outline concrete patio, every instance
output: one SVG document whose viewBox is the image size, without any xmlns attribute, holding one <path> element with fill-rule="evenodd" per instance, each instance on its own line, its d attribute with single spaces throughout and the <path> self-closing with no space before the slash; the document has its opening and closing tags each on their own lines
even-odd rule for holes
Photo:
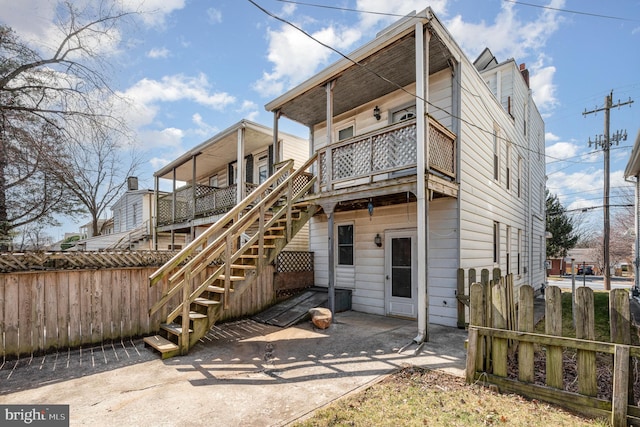
<svg viewBox="0 0 640 427">
<path fill-rule="evenodd" d="M 6 362 L 0 367 L 0 404 L 70 404 L 70 425 L 113 425 L 164 426 L 180 425 L 277 426 L 286 425 L 347 394 L 365 387 L 395 369 L 410 365 L 442 370 L 458 376 L 464 376 L 466 330 L 430 325 L 430 340 L 416 356 L 414 344 L 402 352 L 397 352 L 416 336 L 416 322 L 349 311 L 337 315 L 335 323 L 328 330 L 317 330 L 309 321 L 284 329 L 247 320 L 216 326 L 188 355 L 163 361 L 143 345 L 141 340 L 132 340 Z"/>
</svg>

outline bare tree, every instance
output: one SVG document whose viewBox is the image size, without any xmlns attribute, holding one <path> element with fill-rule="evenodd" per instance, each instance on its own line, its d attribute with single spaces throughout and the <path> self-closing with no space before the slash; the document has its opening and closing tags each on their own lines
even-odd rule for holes
<svg viewBox="0 0 640 427">
<path fill-rule="evenodd" d="M 106 78 L 108 66 L 103 55 L 105 45 L 118 43 L 119 37 L 118 25 L 132 13 L 117 8 L 114 3 L 87 4 L 87 9 L 80 10 L 69 0 L 61 10 L 58 22 L 61 38 L 54 49 L 47 53 L 31 47 L 17 36 L 11 28 L 0 26 L 0 250 L 6 249 L 15 228 L 34 222 L 53 222 L 55 214 L 74 214 L 78 212 L 72 205 L 73 198 L 69 198 L 69 189 L 77 198 L 78 192 L 68 186 L 68 181 L 57 181 L 59 168 L 76 162 L 70 158 L 77 152 L 68 150 L 68 141 L 78 141 L 83 132 L 78 133 L 79 129 L 94 129 L 94 133 L 104 132 L 122 133 L 126 129 L 122 121 L 103 109 L 104 100 L 114 95 Z"/>
<path fill-rule="evenodd" d="M 108 207 L 112 205 L 125 187 L 127 177 L 134 175 L 141 162 L 140 158 L 136 153 L 133 146 L 126 147 L 115 137 L 113 132 L 105 132 L 105 127 L 92 127 L 87 128 L 82 141 L 70 140 L 65 146 L 68 162 L 56 169 L 56 175 L 58 179 L 73 195 L 73 199 L 83 206 L 91 216 L 92 224 L 92 235 L 100 235 L 99 224 L 99 219 Z"/>
</svg>

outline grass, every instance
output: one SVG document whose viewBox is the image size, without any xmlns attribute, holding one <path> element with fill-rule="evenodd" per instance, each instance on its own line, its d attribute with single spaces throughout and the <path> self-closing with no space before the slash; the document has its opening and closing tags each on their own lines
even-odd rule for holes
<svg viewBox="0 0 640 427">
<path fill-rule="evenodd" d="M 485 387 L 465 384 L 464 379 L 441 372 L 412 367 L 401 370 L 362 392 L 337 401 L 331 405 L 314 413 L 312 417 L 300 422 L 295 426 L 476 426 L 483 425 L 528 426 L 548 425 L 559 426 L 605 426 L 609 424 L 603 420 L 587 419 L 538 401 L 531 401 L 516 395 L 498 394 Z"/>
</svg>

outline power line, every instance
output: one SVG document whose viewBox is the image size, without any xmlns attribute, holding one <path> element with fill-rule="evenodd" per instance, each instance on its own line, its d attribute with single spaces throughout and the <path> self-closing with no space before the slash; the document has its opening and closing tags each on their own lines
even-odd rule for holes
<svg viewBox="0 0 640 427">
<path fill-rule="evenodd" d="M 621 17 L 607 15 L 567 9 L 541 5 L 518 1 L 519 0 L 502 0 L 505 2 L 512 3 L 517 5 L 537 8 L 559 12 L 608 19 L 635 22 L 640 21 L 636 19 Z M 364 10 L 335 6 L 325 5 L 314 3 L 303 2 L 291 0 L 276 0 L 280 2 L 319 8 L 359 13 L 395 17 L 404 17 L 407 15 Z"/>
</svg>

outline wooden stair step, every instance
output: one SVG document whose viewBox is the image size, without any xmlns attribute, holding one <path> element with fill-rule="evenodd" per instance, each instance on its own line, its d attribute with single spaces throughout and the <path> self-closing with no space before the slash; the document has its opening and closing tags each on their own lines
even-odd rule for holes
<svg viewBox="0 0 640 427">
<path fill-rule="evenodd" d="M 236 269 L 247 270 L 254 269 L 254 271 L 257 267 L 254 265 L 235 264 L 231 264 L 231 269 Z"/>
<path fill-rule="evenodd" d="M 223 287 L 211 285 L 207 287 L 207 291 L 215 293 L 224 293 L 225 291 L 224 287 Z M 229 291 L 230 292 L 234 292 L 234 289 L 230 288 Z"/>
<path fill-rule="evenodd" d="M 263 240 L 271 240 L 280 239 L 286 237 L 283 235 L 266 235 L 262 237 L 265 239 Z"/>
<path fill-rule="evenodd" d="M 242 281 L 246 279 L 245 276 L 234 275 L 230 275 L 232 276 L 229 276 L 229 280 L 233 282 L 236 281 Z M 226 275 L 222 274 L 223 275 L 219 275 L 218 278 L 220 280 L 226 280 Z"/>
<path fill-rule="evenodd" d="M 264 247 L 262 248 L 267 249 L 275 249 L 276 247 L 275 245 L 267 244 L 266 244 L 262 246 Z M 252 248 L 250 249 L 259 249 L 259 245 L 254 245 L 250 247 Z"/>
<path fill-rule="evenodd" d="M 208 316 L 204 314 L 192 311 L 190 311 L 189 316 L 189 317 L 191 320 L 195 320 L 200 319 L 207 318 Z"/>
<path fill-rule="evenodd" d="M 181 335 L 182 333 L 182 326 L 174 323 L 170 323 L 172 324 L 161 324 L 160 327 L 161 329 L 166 330 L 166 331 L 175 335 Z M 189 333 L 191 333 L 194 331 L 191 329 L 189 329 Z"/>
<path fill-rule="evenodd" d="M 194 299 L 194 303 L 199 305 L 208 306 L 216 305 L 220 305 L 222 303 L 219 301 L 212 300 L 205 298 L 201 297 Z"/>
<path fill-rule="evenodd" d="M 150 346 L 161 353 L 166 353 L 171 351 L 175 351 L 179 350 L 179 346 L 176 344 L 159 335 L 155 335 L 153 336 L 146 337 L 142 340 Z"/>
</svg>

